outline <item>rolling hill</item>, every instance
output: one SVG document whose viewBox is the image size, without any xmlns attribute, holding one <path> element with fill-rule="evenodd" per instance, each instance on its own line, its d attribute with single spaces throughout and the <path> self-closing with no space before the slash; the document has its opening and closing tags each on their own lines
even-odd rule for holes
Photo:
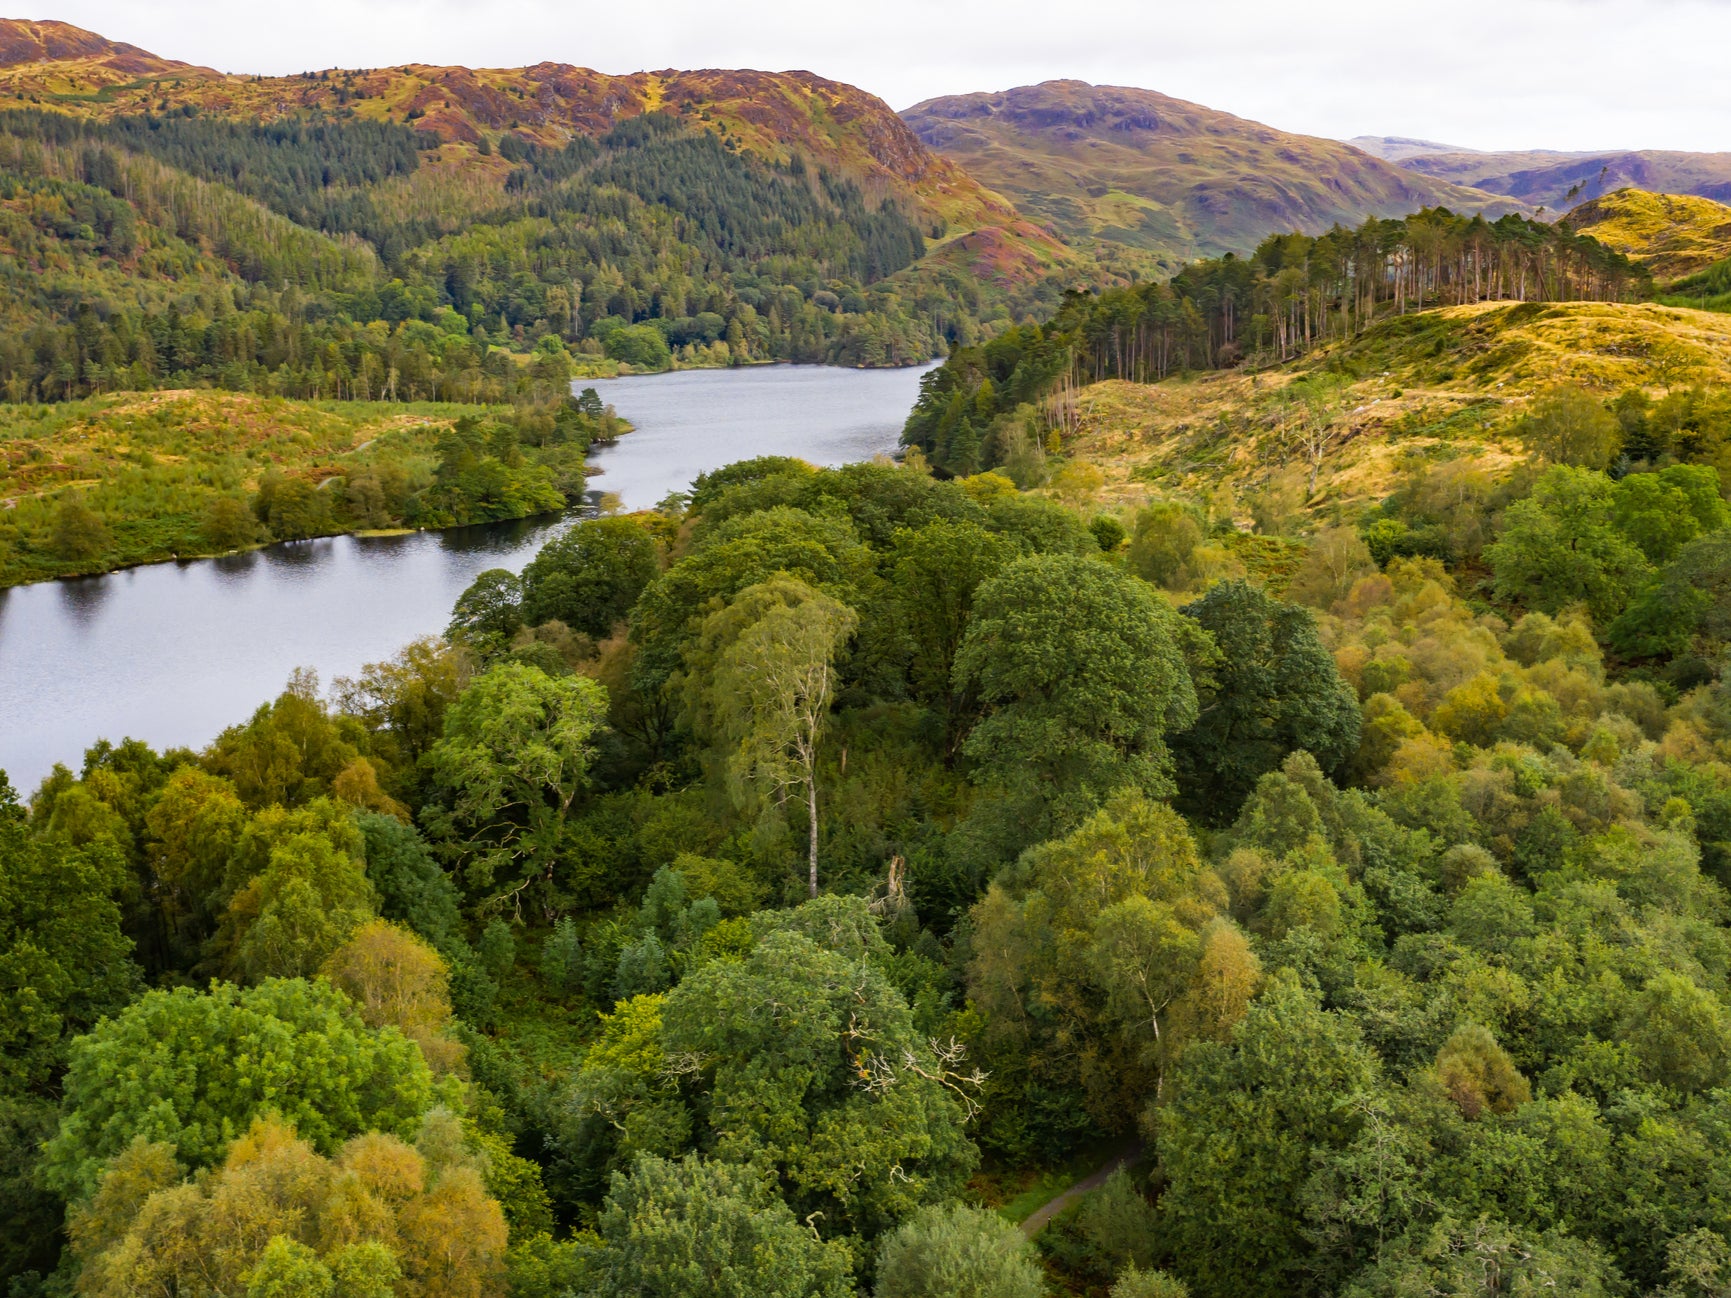
<svg viewBox="0 0 1731 1298">
<path fill-rule="evenodd" d="M 925 143 L 1072 240 L 1096 239 L 1147 250 L 1169 271 L 1200 256 L 1249 251 L 1270 233 L 1319 232 L 1337 223 L 1356 225 L 1371 216 L 1399 216 L 1437 205 L 1497 215 L 1521 208 L 1521 204 L 1407 171 L 1339 142 L 1295 135 L 1146 90 L 1055 81 L 994 94 L 971 94 L 928 100 L 902 114 Z"/>
<path fill-rule="evenodd" d="M 1698 273 L 1731 257 L 1731 206 L 1695 195 L 1657 194 L 1627 188 L 1580 205 L 1563 218 L 1563 223 L 1577 232 L 1587 234 L 1648 267 L 1660 283 L 1673 282 Z"/>
</svg>

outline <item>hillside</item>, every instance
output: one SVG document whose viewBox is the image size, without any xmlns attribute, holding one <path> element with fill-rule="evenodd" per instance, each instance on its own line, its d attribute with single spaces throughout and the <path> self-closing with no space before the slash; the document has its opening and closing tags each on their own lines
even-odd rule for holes
<svg viewBox="0 0 1731 1298">
<path fill-rule="evenodd" d="M 1627 188 L 1583 204 L 1569 212 L 1563 221 L 1569 228 L 1591 236 L 1647 266 L 1661 283 L 1676 281 L 1705 270 L 1731 256 L 1731 206 L 1693 195 L 1657 194 Z"/>
<path fill-rule="evenodd" d="M 435 153 L 449 189 L 458 172 L 470 216 L 503 199 L 513 163 L 525 149 L 562 150 L 576 140 L 598 139 L 623 122 L 654 113 L 670 114 L 694 130 L 712 133 L 729 148 L 778 168 L 800 160 L 855 183 L 873 206 L 889 201 L 908 212 L 934 241 L 988 229 L 1021 246 L 1011 280 L 1018 284 L 1064 256 L 1049 237 L 949 160 L 932 153 L 884 102 L 856 88 L 801 71 L 711 70 L 643 72 L 615 77 L 557 62 L 507 70 L 409 64 L 384 69 L 330 70 L 290 77 L 229 75 L 170 61 L 58 23 L 49 42 L 33 35 L 39 25 L 13 22 L 0 31 L 16 58 L 0 72 L 0 99 L 105 121 L 172 112 L 266 125 L 304 120 L 309 116 L 410 127 L 423 147 L 446 146 Z M 983 262 L 987 274 L 1006 279 L 1002 257 Z"/>
<path fill-rule="evenodd" d="M 1555 213 L 1626 188 L 1658 193 L 1699 196 L 1731 203 L 1731 153 L 1696 153 L 1646 150 L 1561 153 L 1542 151 L 1494 153 L 1466 152 L 1419 153 L 1400 160 L 1401 167 L 1434 180 L 1486 190 Z"/>
<path fill-rule="evenodd" d="M 952 96 L 923 102 L 902 114 L 925 143 L 1072 240 L 1095 238 L 1153 252 L 1169 271 L 1199 256 L 1249 251 L 1270 233 L 1319 232 L 1337 223 L 1357 225 L 1370 216 L 1401 216 L 1433 205 L 1500 215 L 1521 205 L 1413 174 L 1338 142 L 1295 135 L 1146 90 L 1055 81 L 999 93 Z"/>
<path fill-rule="evenodd" d="M 115 42 L 65 22 L 0 19 L 0 86 L 61 86 L 67 89 L 93 89 L 123 84 L 145 77 L 190 74 L 200 76 L 216 75 L 210 70 L 162 58 L 136 46 Z"/>
<path fill-rule="evenodd" d="M 1389 496 L 1413 470 L 1447 463 L 1500 479 L 1526 460 L 1527 452 L 1511 426 L 1536 398 L 1562 385 L 1582 386 L 1606 400 L 1634 388 L 1658 395 L 1677 387 L 1731 388 L 1731 323 L 1723 315 L 1640 304 L 1571 303 L 1545 306 L 1490 304 L 1443 309 L 1389 321 L 1349 344 L 1337 345 L 1302 363 L 1269 372 L 1226 372 L 1149 384 L 1111 381 L 1090 386 L 1078 393 L 1076 431 L 1064 441 L 1067 454 L 1101 471 L 1100 502 L 1124 507 L 1176 493 L 1200 498 L 1216 493 L 1247 521 L 1258 513 L 1309 513 L 1323 520 L 1346 519 Z M 1341 374 L 1347 381 L 1335 399 L 1339 425 L 1321 462 L 1316 497 L 1306 500 L 1306 469 L 1292 442 L 1285 393 L 1293 382 L 1315 373 Z"/>
</svg>

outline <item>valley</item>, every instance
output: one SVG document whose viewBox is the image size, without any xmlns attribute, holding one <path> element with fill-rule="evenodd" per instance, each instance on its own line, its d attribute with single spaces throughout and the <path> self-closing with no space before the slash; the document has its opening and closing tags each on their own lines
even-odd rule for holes
<svg viewBox="0 0 1731 1298">
<path fill-rule="evenodd" d="M 939 51 L 937 14 L 887 46 L 913 76 L 1022 87 L 937 95 L 899 113 L 870 91 L 810 72 L 628 68 L 607 13 L 562 16 L 501 0 L 485 16 L 516 42 L 452 47 L 465 6 L 417 13 L 422 53 L 443 60 L 265 75 L 200 66 L 224 46 L 165 9 L 118 41 L 57 21 L 0 20 L 0 1291 L 36 1298 L 1723 1298 L 1731 1273 L 1731 213 L 1726 156 L 1655 151 L 1484 154 L 1422 138 L 1304 136 L 1149 90 L 1074 80 L 1063 41 L 1183 49 L 1176 25 L 1026 10 Z M 1331 42 L 1411 71 L 1412 102 L 1514 111 L 1528 90 L 1425 69 L 1449 50 L 1434 21 L 1316 5 L 1262 19 L 1175 83 L 1316 93 Z M 624 19 L 683 50 L 806 50 L 749 10 L 696 17 L 675 7 Z M 1496 57 L 1551 69 L 1572 23 L 1526 38 L 1512 8 L 1490 23 Z M 347 29 L 375 4 L 319 30 L 354 62 L 415 53 Z M 884 10 L 839 27 L 864 69 Z"/>
</svg>

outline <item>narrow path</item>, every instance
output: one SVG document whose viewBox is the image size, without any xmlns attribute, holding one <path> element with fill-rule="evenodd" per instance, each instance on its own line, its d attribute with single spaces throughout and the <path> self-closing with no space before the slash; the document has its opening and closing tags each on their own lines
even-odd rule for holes
<svg viewBox="0 0 1731 1298">
<path fill-rule="evenodd" d="M 1025 1236 L 1031 1239 L 1052 1220 L 1077 1201 L 1101 1187 L 1114 1172 L 1137 1162 L 1142 1154 L 1141 1141 L 1134 1141 L 1121 1148 L 1099 1169 L 1067 1188 L 1024 1219 L 1020 1227 Z"/>
</svg>

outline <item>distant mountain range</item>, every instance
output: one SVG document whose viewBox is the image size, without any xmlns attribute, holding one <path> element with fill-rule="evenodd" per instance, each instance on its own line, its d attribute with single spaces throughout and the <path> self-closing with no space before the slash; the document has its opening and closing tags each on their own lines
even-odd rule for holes
<svg viewBox="0 0 1731 1298">
<path fill-rule="evenodd" d="M 1525 209 L 1520 201 L 1410 171 L 1339 141 L 1296 135 L 1147 90 L 1055 81 L 1001 92 L 949 96 L 920 103 L 902 113 L 924 143 L 1071 240 L 1094 239 L 1124 244 L 1151 253 L 1170 269 L 1201 256 L 1250 251 L 1268 234 L 1295 231 L 1318 233 L 1337 223 L 1357 224 L 1370 216 L 1402 216 L 1431 205 L 1494 215 Z"/>
<path fill-rule="evenodd" d="M 1505 195 L 1554 214 L 1625 189 L 1701 197 L 1731 202 L 1731 154 L 1649 150 L 1624 150 L 1568 152 L 1541 150 L 1490 152 L 1398 137 L 1364 137 L 1348 141 L 1351 145 L 1427 177 Z"/>
</svg>

